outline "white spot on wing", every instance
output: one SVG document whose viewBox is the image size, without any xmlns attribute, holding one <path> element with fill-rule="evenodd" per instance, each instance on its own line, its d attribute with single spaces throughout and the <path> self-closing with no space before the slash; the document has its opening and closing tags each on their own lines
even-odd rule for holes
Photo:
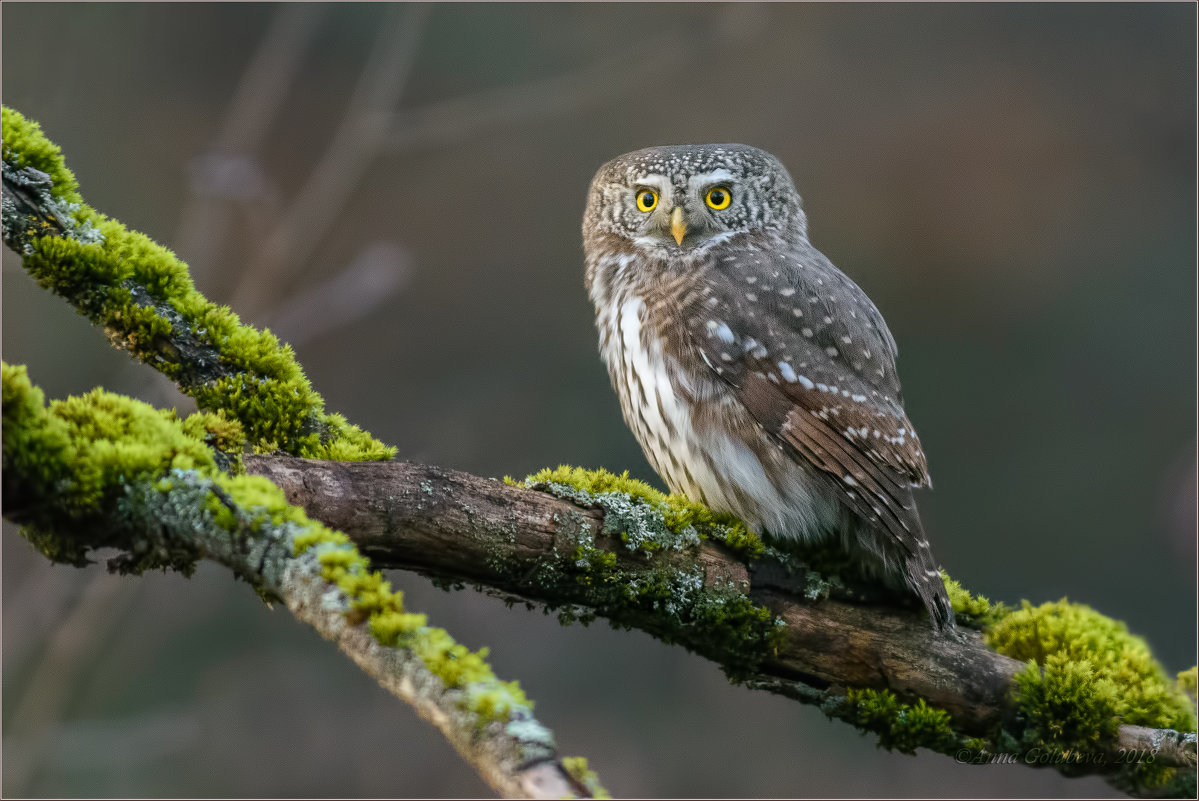
<svg viewBox="0 0 1199 801">
<path fill-rule="evenodd" d="M 710 335 L 714 336 L 726 344 L 732 344 L 735 340 L 734 334 L 726 323 L 713 320 L 707 321 L 707 328 Z"/>
</svg>

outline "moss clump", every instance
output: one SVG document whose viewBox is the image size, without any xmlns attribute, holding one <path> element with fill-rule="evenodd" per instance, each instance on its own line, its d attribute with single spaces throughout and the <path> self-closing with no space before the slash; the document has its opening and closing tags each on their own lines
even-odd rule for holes
<svg viewBox="0 0 1199 801">
<path fill-rule="evenodd" d="M 190 415 L 183 420 L 183 431 L 186 435 L 203 441 L 209 448 L 232 454 L 241 453 L 246 444 L 245 432 L 240 422 L 231 418 L 223 409 L 216 412 L 198 412 Z"/>
<path fill-rule="evenodd" d="M 230 419 L 239 422 L 250 445 L 260 451 L 280 449 L 298 456 L 344 460 L 388 459 L 396 452 L 337 415 L 325 414 L 323 399 L 314 391 L 288 347 L 271 334 L 242 324 L 232 311 L 208 301 L 196 291 L 184 264 L 165 248 L 82 204 L 74 177 L 66 167 L 59 149 L 45 138 L 38 125 L 6 106 L 3 110 L 3 156 L 6 170 L 31 167 L 49 175 L 51 185 L 44 190 L 43 203 L 70 222 L 66 234 L 25 236 L 5 214 L 5 241 L 20 245 L 25 268 L 38 283 L 69 300 L 83 314 L 106 329 L 112 341 L 170 377 L 204 409 L 227 412 Z"/>
<path fill-rule="evenodd" d="M 713 539 L 750 558 L 760 557 L 766 550 L 762 540 L 733 515 L 715 512 L 682 496 L 666 494 L 641 481 L 629 477 L 628 470 L 619 475 L 603 469 L 592 470 L 562 465 L 556 468 L 547 468 L 529 476 L 522 482 L 505 479 L 510 484 L 545 490 L 583 505 L 594 505 L 605 509 L 605 529 L 618 530 L 623 541 L 633 549 L 642 548 L 649 550 L 687 547 L 700 539 Z"/>
<path fill-rule="evenodd" d="M 252 532 L 259 532 L 266 526 L 279 527 L 289 523 L 294 524 L 297 531 L 326 530 L 323 526 L 310 520 L 301 508 L 288 504 L 281 490 L 264 477 L 247 475 L 228 476 L 218 474 L 211 476 L 218 491 L 208 496 L 205 504 L 215 524 L 231 533 L 236 533 L 244 523 Z M 170 482 L 170 478 L 159 481 Z"/>
<path fill-rule="evenodd" d="M 1197 773 L 1193 770 L 1180 770 L 1174 770 L 1170 780 L 1157 788 L 1156 793 L 1157 797 L 1166 798 L 1191 799 L 1199 797 L 1199 786 L 1197 786 Z"/>
<path fill-rule="evenodd" d="M 496 677 L 486 660 L 487 648 L 474 652 L 459 644 L 444 629 L 428 627 L 426 615 L 407 612 L 403 605 L 401 592 L 394 590 L 379 572 L 370 570 L 368 560 L 356 550 L 345 535 L 312 522 L 308 529 L 293 539 L 294 553 L 298 556 L 312 549 L 317 554 L 322 578 L 340 588 L 350 600 L 351 608 L 348 614 L 352 623 L 366 621 L 372 634 L 383 646 L 409 648 L 448 688 L 463 690 L 458 706 L 477 714 L 480 726 L 493 721 L 507 721 L 513 714 L 532 710 L 532 704 L 515 681 L 503 682 Z"/>
<path fill-rule="evenodd" d="M 1196 724 L 1195 708 L 1182 688 L 1168 678 L 1142 638 L 1129 633 L 1125 624 L 1109 618 L 1084 605 L 1061 600 L 1034 607 L 1026 601 L 986 631 L 986 642 L 999 653 L 1030 662 L 1014 679 L 1018 714 L 1016 732 L 1004 732 L 1005 750 L 1042 750 L 1065 773 L 1081 771 L 1080 761 L 1110 749 L 1120 723 L 1193 732 Z M 1118 785 L 1134 788 L 1154 788 L 1171 779 L 1171 770 L 1149 762 L 1122 766 Z"/>
<path fill-rule="evenodd" d="M 617 568 L 618 558 L 616 554 L 592 546 L 588 543 L 581 543 L 576 548 L 573 556 L 575 565 L 578 570 L 577 581 L 581 584 L 589 586 L 595 580 L 612 582 L 618 574 Z"/>
<path fill-rule="evenodd" d="M 1071 663 L 1087 666 L 1086 672 L 1097 689 L 1103 682 L 1111 682 L 1116 694 L 1114 713 L 1123 723 L 1193 732 L 1196 724 L 1195 710 L 1182 689 L 1168 678 L 1143 639 L 1129 633 L 1124 623 L 1107 617 L 1086 606 L 1062 600 L 1034 607 L 1027 602 L 992 626 L 986 634 L 987 644 L 998 652 L 1020 660 L 1034 660 L 1040 665 Z M 1030 689 L 1033 679 L 1028 677 L 1021 685 L 1022 692 Z M 1096 689 L 1096 698 L 1103 696 L 1102 690 Z M 1052 663 L 1051 657 L 1060 657 Z"/>
<path fill-rule="evenodd" d="M 473 654 L 443 630 L 426 626 L 426 616 L 405 611 L 401 593 L 394 590 L 342 534 L 309 519 L 303 510 L 288 503 L 283 492 L 264 477 L 221 473 L 202 436 L 235 444 L 239 426 L 215 413 L 180 422 L 173 412 L 159 411 L 143 403 L 99 390 L 46 405 L 43 393 L 29 381 L 25 367 L 1 363 L 3 395 L 3 494 L 7 513 L 20 521 L 27 537 L 51 559 L 83 565 L 90 550 L 113 546 L 127 553 L 118 564 L 126 573 L 164 567 L 189 572 L 200 554 L 191 542 L 173 542 L 164 524 L 158 541 L 146 540 L 147 521 L 172 521 L 188 531 L 222 529 L 234 538 L 263 534 L 245 547 L 266 547 L 266 534 L 290 542 L 295 558 L 314 552 L 322 578 L 337 587 L 345 597 L 347 618 L 353 625 L 365 622 L 380 645 L 407 648 L 450 688 L 462 690 L 458 705 L 476 714 L 481 725 L 528 713 L 532 705 L 515 682 L 499 682 L 485 660 L 486 648 Z"/>
<path fill-rule="evenodd" d="M 3 161 L 12 163 L 17 169 L 30 167 L 46 174 L 50 177 L 57 196 L 67 203 L 81 203 L 82 199 L 78 192 L 78 184 L 73 174 L 66 166 L 60 148 L 45 137 L 39 125 L 6 106 L 2 110 Z"/>
<path fill-rule="evenodd" d="M 1194 703 L 1197 693 L 1197 668 L 1194 666 L 1186 670 L 1179 672 L 1177 676 L 1179 686 L 1191 699 Z"/>
<path fill-rule="evenodd" d="M 241 473 L 243 469 L 241 457 L 245 450 L 247 443 L 245 432 L 240 422 L 229 417 L 223 409 L 216 412 L 195 412 L 183 420 L 184 433 L 203 442 L 210 450 L 220 470 L 231 473 Z"/>
<path fill-rule="evenodd" d="M 578 782 L 585 787 L 591 798 L 608 799 L 612 798 L 608 791 L 600 784 L 597 774 L 588 767 L 588 760 L 584 757 L 564 757 L 561 762 L 566 771 Z"/>
<path fill-rule="evenodd" d="M 463 690 L 458 706 L 477 714 L 480 724 L 507 720 L 512 713 L 533 708 L 517 682 L 503 682 L 496 678 L 486 660 L 487 648 L 472 653 L 441 628 L 428 627 L 426 615 L 406 611 L 401 592 L 392 588 L 379 571 L 371 571 L 368 559 L 360 554 L 346 535 L 307 518 L 303 510 L 288 504 L 282 491 L 262 476 L 216 477 L 226 497 L 209 496 L 208 507 L 216 524 L 234 533 L 243 524 L 256 532 L 266 525 L 293 524 L 295 532 L 291 538 L 293 556 L 300 557 L 311 551 L 316 557 L 322 578 L 339 589 L 348 601 L 347 618 L 352 625 L 365 623 L 380 645 L 409 649 L 449 688 Z"/>
<path fill-rule="evenodd" d="M 562 532 L 569 540 L 569 550 L 539 566 L 534 576 L 541 585 L 555 585 L 579 602 L 568 605 L 558 616 L 564 624 L 580 620 L 588 623 L 598 612 L 618 625 L 635 620 L 644 625 L 650 612 L 651 627 L 663 642 L 683 644 L 718 661 L 734 681 L 749 674 L 776 645 L 783 624 L 768 609 L 753 604 L 742 588 L 724 580 L 706 582 L 704 572 L 696 566 L 649 562 L 651 554 L 697 547 L 701 537 L 730 538 L 755 552 L 761 541 L 740 526 L 683 499 L 669 497 L 628 476 L 563 466 L 529 476 L 524 482 L 505 479 L 510 484 L 544 490 L 583 506 L 595 506 L 604 510 L 604 527 L 601 533 L 620 540 L 626 552 L 647 555 L 644 567 L 622 563 L 617 554 L 597 547 L 588 526 L 563 526 Z"/>
<path fill-rule="evenodd" d="M 1010 608 L 1001 602 L 992 602 L 983 595 L 974 596 L 942 569 L 941 573 L 951 605 L 958 623 L 981 629 L 995 624 L 1010 612 Z"/>
<path fill-rule="evenodd" d="M 763 657 L 775 651 L 779 646 L 785 630 L 785 623 L 766 607 L 755 605 L 741 589 L 730 582 L 719 582 L 706 588 L 693 605 L 691 615 L 696 629 L 704 639 L 708 647 L 726 655 L 722 663 L 726 674 L 732 681 L 740 681 L 752 674 Z"/>
<path fill-rule="evenodd" d="M 861 728 L 879 734 L 879 746 L 912 755 L 918 746 L 945 753 L 958 745 L 958 737 L 953 731 L 949 714 L 944 710 L 928 706 L 922 698 L 913 705 L 901 703 L 890 690 L 850 689 L 845 697 L 848 708 L 847 719 Z"/>
<path fill-rule="evenodd" d="M 217 472 L 213 456 L 204 443 L 185 434 L 174 413 L 157 410 L 147 405 L 99 390 L 46 405 L 43 393 L 30 382 L 25 367 L 1 363 L 3 394 L 3 489 L 7 513 L 21 520 L 25 536 L 51 560 L 78 565 L 87 564 L 87 548 L 77 544 L 79 539 L 53 537 L 47 532 L 65 520 L 97 537 L 92 547 L 118 546 L 118 535 L 94 524 L 102 508 L 116 504 L 130 483 L 152 479 L 172 469 L 194 469 Z M 34 504 L 32 499 L 54 499 L 50 504 Z M 174 566 L 186 571 L 184 563 Z"/>
<path fill-rule="evenodd" d="M 1025 727 L 1023 739 L 1026 746 L 1039 745 L 1060 752 L 1076 750 L 1098 751 L 1115 736 L 1119 723 L 1118 717 L 1120 705 L 1116 684 L 1108 677 L 1097 671 L 1089 660 L 1074 661 L 1066 654 L 1059 652 L 1048 655 L 1043 666 L 1034 661 L 1014 677 Z"/>
</svg>

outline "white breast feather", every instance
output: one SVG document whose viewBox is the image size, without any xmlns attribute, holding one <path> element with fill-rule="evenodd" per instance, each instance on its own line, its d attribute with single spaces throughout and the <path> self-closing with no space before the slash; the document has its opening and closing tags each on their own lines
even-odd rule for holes
<svg viewBox="0 0 1199 801">
<path fill-rule="evenodd" d="M 836 526 L 839 513 L 835 503 L 819 492 L 803 469 L 771 446 L 763 450 L 778 460 L 774 468 L 783 476 L 781 489 L 771 482 L 753 449 L 721 429 L 695 431 L 689 398 L 675 392 L 676 381 L 693 397 L 724 397 L 723 386 L 694 387 L 688 383 L 684 371 L 664 352 L 654 332 L 643 332 L 644 299 L 635 295 L 627 296 L 622 303 L 600 303 L 604 289 L 598 288 L 595 299 L 601 310 L 601 322 L 611 333 L 602 354 L 620 394 L 623 413 L 651 463 L 672 489 L 716 509 L 734 512 L 755 530 L 805 539 L 822 536 Z M 737 486 L 751 501 L 749 508 L 728 487 Z M 644 405 L 630 376 L 636 374 L 645 393 Z M 723 402 L 736 407 L 731 414 L 747 414 L 730 395 Z M 692 480 L 674 466 L 675 462 L 688 468 Z M 710 465 L 714 465 L 721 475 L 717 476 Z"/>
</svg>

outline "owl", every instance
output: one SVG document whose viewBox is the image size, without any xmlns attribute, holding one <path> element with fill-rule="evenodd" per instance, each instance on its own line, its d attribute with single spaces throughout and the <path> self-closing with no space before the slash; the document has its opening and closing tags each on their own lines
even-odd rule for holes
<svg viewBox="0 0 1199 801">
<path fill-rule="evenodd" d="M 742 519 L 751 529 L 777 539 L 814 543 L 832 538 L 865 573 L 920 597 L 937 629 L 953 628 L 953 613 L 914 502 L 913 488 L 931 486 L 924 451 L 903 406 L 896 366 L 897 346 L 879 311 L 859 287 L 810 244 L 801 199 L 786 168 L 771 154 L 740 143 L 651 147 L 621 156 L 600 167 L 591 185 L 584 218 L 585 284 L 596 311 L 600 350 L 628 425 L 656 470 L 672 491 Z"/>
</svg>

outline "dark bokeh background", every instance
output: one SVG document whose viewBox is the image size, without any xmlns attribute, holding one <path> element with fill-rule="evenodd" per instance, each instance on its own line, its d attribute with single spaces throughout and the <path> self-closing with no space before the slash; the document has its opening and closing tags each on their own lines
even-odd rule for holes
<svg viewBox="0 0 1199 801">
<path fill-rule="evenodd" d="M 205 294 L 289 339 L 328 404 L 414 459 L 497 477 L 564 462 L 612 468 L 656 481 L 625 427 L 596 352 L 591 310 L 583 290 L 579 222 L 591 173 L 613 155 L 650 144 L 740 140 L 775 152 L 789 168 L 806 200 L 814 242 L 868 291 L 898 339 L 908 408 L 922 434 L 937 487 L 920 504 L 943 566 L 974 590 L 1009 601 L 1072 598 L 1128 622 L 1174 672 L 1195 663 L 1195 8 L 1194 4 L 928 5 L 309 5 L 3 4 L 3 101 L 37 120 L 62 147 L 89 203 L 179 251 Z M 249 796 L 487 795 L 484 786 L 426 723 L 384 693 L 332 648 L 219 569 L 127 580 L 46 563 L 6 524 L 3 539 L 3 746 L 5 795 Z M 566 753 L 586 754 L 616 794 L 661 796 L 902 795 L 1085 795 L 1109 792 L 1103 782 L 1011 766 L 972 768 L 937 755 L 892 755 L 815 709 L 728 685 L 714 665 L 638 633 L 576 627 L 466 591 L 447 595 L 416 575 L 395 574 L 410 603 L 472 647 L 488 645 L 498 674 L 520 679 Z M 100 385 L 185 411 L 193 406 L 25 275 L 16 256 L 3 253 L 3 353 L 56 398 Z"/>
</svg>

